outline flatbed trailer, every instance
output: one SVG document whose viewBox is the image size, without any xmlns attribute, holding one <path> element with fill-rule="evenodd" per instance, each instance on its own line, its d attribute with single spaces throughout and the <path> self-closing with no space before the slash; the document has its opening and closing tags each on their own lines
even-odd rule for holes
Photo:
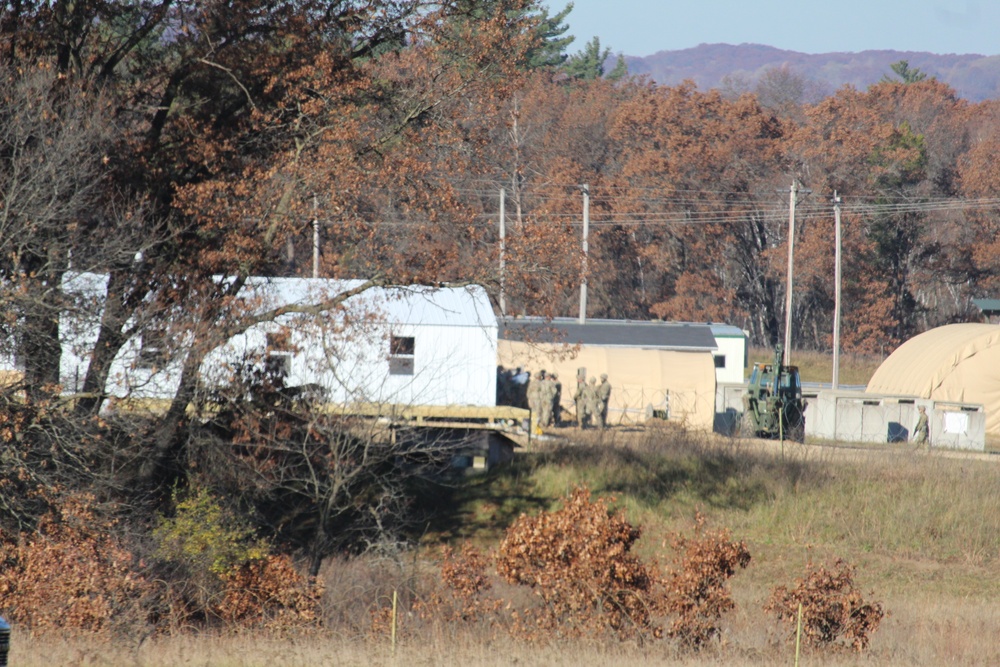
<svg viewBox="0 0 1000 667">
<path fill-rule="evenodd" d="M 394 442 L 437 440 L 455 443 L 454 467 L 475 470 L 484 470 L 511 460 L 517 448 L 531 448 L 531 430 L 523 427 L 530 422 L 530 410 L 508 406 L 470 406 L 456 405 L 434 406 L 402 405 L 375 403 L 354 403 L 350 404 L 325 404 L 321 411 L 331 415 L 371 419 L 376 429 L 381 430 Z"/>
<path fill-rule="evenodd" d="M 471 457 L 476 461 L 484 455 L 488 466 L 511 459 L 515 448 L 531 448 L 531 432 L 524 425 L 530 423 L 530 410 L 510 406 L 424 405 L 359 402 L 342 404 L 317 402 L 311 408 L 326 415 L 369 420 L 375 431 L 383 433 L 394 442 L 416 437 L 438 437 L 468 443 L 464 448 L 472 452 Z M 169 408 L 171 401 L 164 399 L 111 399 L 110 409 L 161 414 Z M 188 405 L 188 414 L 207 419 L 220 406 L 202 403 L 197 409 L 194 405 Z M 292 402 L 310 399 L 288 397 Z M 78 395 L 63 398 L 67 400 L 79 399 Z"/>
</svg>

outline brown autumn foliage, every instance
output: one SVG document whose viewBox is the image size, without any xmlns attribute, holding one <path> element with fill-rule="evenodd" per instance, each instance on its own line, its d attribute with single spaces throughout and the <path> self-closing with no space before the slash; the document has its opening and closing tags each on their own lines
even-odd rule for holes
<svg viewBox="0 0 1000 667">
<path fill-rule="evenodd" d="M 95 498 L 83 495 L 65 498 L 58 510 L 44 516 L 35 533 L 18 541 L 7 534 L 0 544 L 0 595 L 12 621 L 34 631 L 59 630 L 73 632 L 102 632 L 113 628 L 116 623 L 130 623 L 142 619 L 142 602 L 152 591 L 154 584 L 141 574 L 134 561 L 132 552 L 114 536 L 115 520 L 99 516 L 91 509 Z"/>
<path fill-rule="evenodd" d="M 219 575 L 220 589 L 200 605 L 182 591 L 189 587 L 187 581 L 173 580 L 167 571 L 137 557 L 135 544 L 130 544 L 118 519 L 103 515 L 95 498 L 81 493 L 51 501 L 52 510 L 42 518 L 35 532 L 19 540 L 5 533 L 0 544 L 0 596 L 9 619 L 31 632 L 45 633 L 49 631 L 98 633 L 148 631 L 169 632 L 184 628 L 209 627 L 221 621 L 230 630 L 257 628 L 285 631 L 315 626 L 319 620 L 318 609 L 322 588 L 307 580 L 295 569 L 287 556 L 271 554 L 242 563 Z M 187 572 L 182 577 L 199 577 L 199 573 Z"/>
<path fill-rule="evenodd" d="M 58 522 L 60 498 L 92 493 L 153 516 L 173 488 L 199 475 L 270 511 L 272 536 L 297 523 L 284 514 L 290 488 L 319 490 L 301 506 L 341 508 L 385 526 L 397 507 L 398 493 L 329 495 L 330 484 L 301 484 L 312 463 L 378 480 L 394 456 L 380 451 L 377 466 L 339 466 L 345 460 L 371 462 L 353 439 L 306 438 L 294 453 L 290 424 L 253 405 L 239 414 L 244 424 L 206 445 L 186 409 L 199 398 L 199 364 L 219 343 L 261 321 L 235 297 L 247 276 L 309 275 L 313 224 L 321 230 L 320 276 L 369 279 L 367 284 L 477 282 L 499 297 L 498 190 L 508 190 L 504 285 L 512 314 L 575 315 L 580 279 L 589 281 L 589 317 L 725 321 L 746 328 L 758 345 L 776 341 L 783 328 L 789 184 L 795 179 L 803 187 L 797 210 L 793 346 L 829 350 L 833 308 L 832 193 L 844 199 L 844 348 L 883 353 L 926 328 L 979 317 L 969 300 L 1000 288 L 996 102 L 967 103 L 941 82 L 881 83 L 866 90 L 844 88 L 822 99 L 746 94 L 732 99 L 688 84 L 664 87 L 640 79 L 571 81 L 557 68 L 529 68 L 541 6 L 532 0 L 465 0 L 445 3 L 216 0 L 70 3 L 17 2 L 0 16 L 0 193 L 0 353 L 23 367 L 25 382 L 5 395 L 0 430 L 5 449 L 0 480 L 0 521 L 16 549 L 41 549 L 40 531 L 69 531 Z M 590 519 L 618 561 L 584 590 L 506 556 L 513 580 L 539 591 L 553 606 L 524 612 L 545 625 L 601 623 L 619 633 L 653 633 L 655 575 L 630 552 L 638 530 L 595 509 Z M 166 339 L 180 376 L 169 409 L 134 427 L 107 428 L 103 414 L 121 353 L 148 333 Z M 62 342 L 72 335 L 63 316 L 79 317 L 96 337 L 77 377 L 60 376 Z M 359 535 L 328 522 L 313 529 L 312 570 L 336 548 L 363 549 Z M 691 586 L 700 591 L 699 557 L 724 572 L 740 565 L 740 546 L 719 535 L 718 543 L 692 555 Z M 85 551 L 101 544 L 101 518 L 89 516 L 52 544 Z M 519 550 L 568 555 L 574 572 L 607 556 L 522 537 Z M 82 298 L 64 286 L 80 270 L 107 276 L 105 299 Z M 260 597 L 276 596 L 292 575 L 278 562 L 239 576 L 263 579 Z M 287 454 L 298 475 L 248 490 L 240 485 Z M 580 245 L 583 184 L 589 185 L 591 224 L 587 264 Z M 223 616 L 243 619 L 252 603 L 233 599 Z M 713 621 L 692 620 L 691 637 L 712 636 Z M 483 564 L 470 553 L 451 580 Z M 74 622 L 101 626 L 97 606 Z M 7 551 L 26 568 L 36 551 Z M 269 456 L 245 456 L 246 448 L 267 445 Z M 111 573 L 125 561 L 100 564 Z M 315 306 L 335 310 L 340 299 Z M 60 393 L 82 393 L 66 403 Z"/>
<path fill-rule="evenodd" d="M 499 629 L 504 600 L 493 591 L 493 580 L 489 572 L 494 562 L 493 554 L 487 554 L 467 543 L 462 545 L 458 553 L 448 546 L 443 549 L 440 570 L 442 587 L 415 601 L 414 607 L 422 619 L 433 622 L 457 623 L 479 623 L 494 627 L 494 631 Z M 376 619 L 386 620 L 384 607 L 375 613 L 382 612 Z M 373 634 L 384 634 L 376 625 L 373 629 Z"/>
<path fill-rule="evenodd" d="M 666 584 L 668 591 L 667 610 L 677 615 L 667 634 L 694 649 L 702 646 L 720 634 L 719 620 L 727 612 L 735 608 L 728 582 L 738 570 L 748 567 L 751 557 L 745 542 L 734 542 L 726 529 L 707 531 L 705 518 L 700 513 L 695 516 L 694 536 L 675 535 L 672 546 L 681 557 L 678 569 L 669 575 Z"/>
<path fill-rule="evenodd" d="M 776 340 L 782 327 L 788 184 L 798 178 L 804 192 L 797 236 L 796 346 L 824 349 L 830 345 L 832 286 L 830 195 L 845 197 L 845 261 L 854 268 L 845 278 L 844 345 L 851 350 L 883 350 L 932 325 L 974 317 L 968 299 L 994 289 L 989 207 L 934 209 L 932 200 L 959 195 L 988 197 L 994 190 L 986 161 L 995 104 L 969 104 L 940 82 L 881 83 L 863 91 L 846 88 L 820 100 L 794 95 L 777 106 L 748 93 L 734 99 L 687 84 L 666 88 L 641 80 L 568 79 L 556 69 L 527 67 L 528 55 L 537 45 L 538 4 L 530 0 L 474 1 L 423 6 L 418 3 L 318 3 L 201 0 L 187 5 L 150 1 L 135 12 L 119 3 L 91 0 L 53 9 L 43 3 L 22 3 L 3 17 L 2 43 L 13 81 L 49 71 L 51 81 L 31 88 L 13 84 L 4 95 L 10 108 L 35 109 L 16 96 L 51 97 L 52 104 L 34 118 L 37 137 L 63 126 L 78 129 L 76 142 L 44 142 L 62 148 L 59 174 L 73 185 L 57 210 L 3 220 L 3 241 L 20 240 L 4 253 L 11 308 L 3 317 L 8 326 L 22 318 L 30 335 L 18 342 L 33 378 L 57 379 L 57 326 L 33 313 L 61 308 L 58 296 L 22 276 L 56 285 L 71 265 L 108 274 L 108 303 L 83 385 L 80 413 L 98 410 L 115 356 L 138 327 L 169 324 L 181 341 L 186 330 L 209 348 L 233 328 L 211 326 L 219 316 L 243 326 L 212 274 L 300 274 L 308 272 L 313 219 L 322 226 L 322 275 L 410 282 L 478 281 L 499 295 L 497 217 L 500 186 L 509 191 L 506 285 L 512 312 L 571 315 L 584 270 L 590 289 L 591 316 L 727 321 L 749 329 L 758 344 Z M 585 270 L 579 243 L 582 184 L 591 187 L 592 223 L 589 259 Z M 196 350 L 178 391 L 179 404 L 190 399 L 201 350 Z M 181 453 L 173 425 L 166 423 L 156 459 Z M 34 198 L 14 189 L 4 211 L 29 212 Z M 905 212 L 891 208 L 903 200 L 916 208 Z M 116 26 L 114 30 L 89 30 L 94 22 Z M 180 419 L 177 407 L 164 422 Z"/>
<path fill-rule="evenodd" d="M 215 610 L 219 618 L 230 628 L 261 628 L 284 631 L 318 626 L 320 619 L 320 602 L 323 590 L 317 582 L 307 580 L 295 567 L 288 556 L 271 554 L 263 558 L 250 561 L 239 566 L 224 575 L 225 588 L 224 593 Z"/>
<path fill-rule="evenodd" d="M 586 488 L 578 488 L 565 498 L 562 508 L 532 516 L 523 515 L 509 528 L 495 555 L 488 555 L 466 543 L 458 554 L 446 548 L 441 566 L 441 587 L 417 600 L 413 608 L 424 621 L 474 624 L 494 635 L 503 632 L 528 641 L 545 643 L 566 637 L 642 641 L 672 637 L 684 648 L 698 650 L 719 636 L 721 618 L 735 607 L 727 584 L 737 571 L 749 565 L 750 555 L 744 543 L 732 541 L 726 530 L 707 531 L 702 516 L 696 517 L 694 537 L 675 536 L 672 545 L 677 555 L 677 571 L 662 573 L 657 565 L 645 563 L 631 552 L 642 531 L 630 524 L 621 512 L 611 512 L 607 499 L 593 499 Z M 373 633 L 385 634 L 390 618 L 387 608 L 380 606 L 373 611 Z M 403 621 L 403 631 L 412 633 L 411 621 Z M 665 632 L 663 623 L 672 616 L 673 620 Z M 502 581 L 494 581 L 492 568 Z"/>
<path fill-rule="evenodd" d="M 807 645 L 817 648 L 829 648 L 845 644 L 859 651 L 868 647 L 872 635 L 878 628 L 886 613 L 881 603 L 866 600 L 854 584 L 855 567 L 838 558 L 830 567 L 810 564 L 805 574 L 792 589 L 781 586 L 775 587 L 764 610 L 773 614 L 790 629 L 791 636 L 795 636 L 801 606 L 802 635 Z"/>
<path fill-rule="evenodd" d="M 769 337 L 774 335 L 775 292 L 767 284 L 771 276 L 767 251 L 781 239 L 781 222 L 759 214 L 761 196 L 772 200 L 782 153 L 783 124 L 764 111 L 751 96 L 728 102 L 716 92 L 699 92 L 691 85 L 671 89 L 647 88 L 621 105 L 610 138 L 625 149 L 622 169 L 614 184 L 621 189 L 614 203 L 616 214 L 635 219 L 638 251 L 644 262 L 643 278 L 651 314 L 668 319 L 718 321 L 752 319 L 754 335 Z M 642 219 L 656 220 L 658 224 L 643 225 Z"/>
<path fill-rule="evenodd" d="M 654 626 L 651 609 L 654 574 L 630 551 L 642 532 L 627 521 L 622 513 L 611 513 L 605 499 L 592 500 L 588 490 L 579 487 L 569 495 L 561 509 L 532 516 L 522 515 L 508 530 L 499 548 L 497 571 L 507 582 L 531 588 L 543 604 L 518 612 L 514 619 L 514 632 L 519 635 L 552 634 L 579 636 L 610 631 L 621 638 L 628 638 L 659 634 L 660 630 Z"/>
</svg>

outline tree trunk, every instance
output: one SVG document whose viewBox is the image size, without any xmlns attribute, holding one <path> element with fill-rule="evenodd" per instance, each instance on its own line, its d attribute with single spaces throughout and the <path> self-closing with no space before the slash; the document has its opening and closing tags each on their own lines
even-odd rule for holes
<svg viewBox="0 0 1000 667">
<path fill-rule="evenodd" d="M 51 392 L 51 388 L 60 382 L 60 367 L 61 349 L 59 337 L 59 318 L 58 309 L 52 303 L 36 303 L 36 307 L 28 309 L 24 317 L 21 348 L 24 361 L 24 377 L 29 399 L 37 400 Z"/>
<path fill-rule="evenodd" d="M 35 272 L 39 279 L 29 281 L 25 304 L 23 326 L 21 330 L 19 347 L 24 364 L 24 377 L 28 399 L 32 401 L 42 400 L 53 392 L 60 381 L 61 344 L 59 336 L 59 319 L 62 308 L 61 287 L 63 271 L 52 269 L 53 263 L 44 258 L 35 256 L 24 259 L 23 265 L 28 273 Z"/>
<path fill-rule="evenodd" d="M 134 312 L 135 305 L 126 300 L 125 288 L 129 280 L 127 272 L 120 270 L 110 272 L 106 296 L 104 300 L 98 337 L 92 353 L 82 390 L 84 396 L 76 403 L 76 414 L 83 415 L 96 413 L 107 396 L 107 383 L 112 363 L 128 339 L 123 329 L 129 318 Z"/>
<path fill-rule="evenodd" d="M 187 407 L 195 397 L 198 379 L 198 373 L 206 352 L 195 344 L 185 358 L 178 389 L 167 411 L 159 422 L 152 455 L 144 467 L 142 477 L 153 482 L 170 484 L 180 475 L 186 440 L 187 416 Z"/>
</svg>

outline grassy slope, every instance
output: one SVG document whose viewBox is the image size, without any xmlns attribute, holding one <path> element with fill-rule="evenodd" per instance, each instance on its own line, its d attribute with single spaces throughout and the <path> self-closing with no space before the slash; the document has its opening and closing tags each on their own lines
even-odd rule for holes
<svg viewBox="0 0 1000 667">
<path fill-rule="evenodd" d="M 737 575 L 732 587 L 740 606 L 732 620 L 733 644 L 763 651 L 774 642 L 774 631 L 760 610 L 775 585 L 793 585 L 808 561 L 826 563 L 839 556 L 858 567 L 856 581 L 870 597 L 884 602 L 891 613 L 872 646 L 877 663 L 931 664 L 956 659 L 966 664 L 1000 662 L 1000 648 L 986 648 L 974 639 L 959 641 L 954 630 L 956 620 L 995 633 L 1000 615 L 992 609 L 1000 591 L 1000 461 L 955 459 L 905 449 L 852 452 L 787 444 L 783 456 L 778 450 L 762 451 L 741 441 L 700 437 L 668 431 L 608 434 L 605 439 L 558 447 L 521 457 L 514 466 L 456 488 L 441 499 L 448 512 L 423 535 L 426 543 L 467 537 L 483 545 L 494 545 L 517 513 L 553 507 L 574 485 L 585 484 L 599 494 L 613 495 L 632 522 L 643 526 L 640 554 L 669 563 L 672 555 L 666 547 L 673 532 L 689 530 L 696 509 L 708 517 L 710 525 L 728 527 L 735 538 L 747 541 L 754 559 L 749 569 Z"/>
<path fill-rule="evenodd" d="M 858 566 L 856 580 L 867 598 L 883 602 L 890 613 L 866 654 L 841 653 L 803 656 L 803 665 L 1000 665 L 1000 611 L 994 603 L 1000 593 L 1000 460 L 954 459 L 902 449 L 866 452 L 788 444 L 783 452 L 744 441 L 695 436 L 665 428 L 657 431 L 565 432 L 576 440 L 519 457 L 513 465 L 450 487 L 437 487 L 429 521 L 418 532 L 425 552 L 405 554 L 403 559 L 363 559 L 329 562 L 322 573 L 327 586 L 330 626 L 321 636 L 273 637 L 266 635 L 139 638 L 107 644 L 99 638 L 59 638 L 45 643 L 15 635 L 11 665 L 92 664 L 266 666 L 313 664 L 364 665 L 464 664 L 468 667 L 519 664 L 589 667 L 609 664 L 783 666 L 793 664 L 794 645 L 761 610 L 774 585 L 792 585 L 807 561 L 824 562 L 839 556 Z M 669 537 L 676 531 L 688 532 L 695 509 L 748 544 L 754 560 L 731 581 L 737 608 L 725 618 L 724 642 L 699 655 L 680 654 L 668 643 L 612 645 L 561 641 L 550 646 L 526 646 L 506 639 L 490 640 L 491 628 L 434 627 L 405 641 L 394 656 L 387 641 L 357 642 L 344 629 L 365 624 L 373 603 L 384 605 L 393 591 L 419 588 L 440 543 L 469 539 L 493 547 L 519 513 L 554 507 L 568 490 L 583 482 L 597 493 L 615 496 L 631 521 L 644 528 L 638 551 L 644 557 L 670 563 Z"/>
</svg>

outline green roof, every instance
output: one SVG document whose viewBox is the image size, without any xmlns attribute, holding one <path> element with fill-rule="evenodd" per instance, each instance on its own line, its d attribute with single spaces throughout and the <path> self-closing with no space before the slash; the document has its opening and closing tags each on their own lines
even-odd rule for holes
<svg viewBox="0 0 1000 667">
<path fill-rule="evenodd" d="M 972 300 L 975 306 L 979 308 L 984 314 L 996 314 L 1000 313 L 1000 299 L 992 298 L 977 298 Z"/>
</svg>

